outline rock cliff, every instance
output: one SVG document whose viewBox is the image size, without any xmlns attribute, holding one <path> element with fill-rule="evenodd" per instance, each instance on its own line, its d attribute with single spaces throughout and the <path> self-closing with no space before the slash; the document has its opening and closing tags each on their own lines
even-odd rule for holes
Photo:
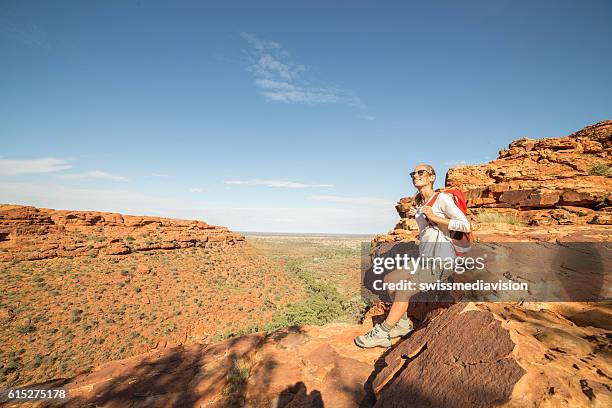
<svg viewBox="0 0 612 408">
<path fill-rule="evenodd" d="M 449 170 L 446 177 L 446 186 L 459 188 L 466 192 L 467 202 L 475 214 L 485 209 L 494 209 L 511 212 L 527 225 L 574 224 L 612 224 L 612 121 L 602 121 L 563 138 L 546 138 L 537 140 L 524 138 L 512 142 L 507 149 L 501 149 L 498 159 L 483 165 L 457 167 Z"/>
<path fill-rule="evenodd" d="M 242 235 L 228 231 L 227 228 L 209 225 L 201 221 L 192 221 L 143 216 L 133 216 L 102 212 L 55 210 L 16 205 L 0 205 L 0 261 L 38 260 L 51 258 L 108 255 L 124 255 L 134 252 L 162 249 L 166 250 L 227 244 L 231 245 L 245 239 Z"/>
<path fill-rule="evenodd" d="M 485 164 L 453 167 L 447 172 L 445 182 L 446 188 L 457 188 L 463 191 L 469 210 L 469 215 L 475 225 L 475 230 L 490 227 L 489 220 L 495 221 L 496 215 L 511 221 L 511 226 L 507 222 L 497 223 L 495 229 L 531 234 L 534 229 L 521 229 L 520 226 L 549 227 L 573 233 L 578 225 L 612 225 L 612 121 L 608 120 L 587 127 L 566 137 L 536 139 L 522 138 L 511 143 L 507 149 L 502 149 L 497 159 Z M 376 242 L 387 242 L 415 238 L 417 229 L 416 223 L 407 217 L 407 212 L 414 203 L 412 197 L 400 198 L 396 208 L 401 219 L 390 233 L 376 238 Z"/>
</svg>

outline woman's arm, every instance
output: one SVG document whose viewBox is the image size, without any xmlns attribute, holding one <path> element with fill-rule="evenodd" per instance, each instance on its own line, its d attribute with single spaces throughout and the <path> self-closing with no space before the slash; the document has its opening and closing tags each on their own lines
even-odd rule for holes
<svg viewBox="0 0 612 408">
<path fill-rule="evenodd" d="M 451 197 L 446 194 L 438 194 L 437 200 L 440 200 L 439 204 L 446 217 L 441 217 L 434 214 L 430 206 L 423 207 L 422 211 L 432 223 L 443 226 L 452 231 L 470 232 L 470 224 L 465 215 L 457 206 Z"/>
<path fill-rule="evenodd" d="M 421 211 L 427 218 L 430 222 L 436 224 L 436 225 L 440 225 L 448 228 L 449 222 L 452 221 L 448 218 L 438 216 L 433 213 L 431 206 L 425 206 L 423 207 L 422 207 Z"/>
</svg>

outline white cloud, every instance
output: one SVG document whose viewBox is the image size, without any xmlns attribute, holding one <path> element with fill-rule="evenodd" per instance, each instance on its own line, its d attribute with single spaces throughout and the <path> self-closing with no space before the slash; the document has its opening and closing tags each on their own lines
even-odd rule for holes
<svg viewBox="0 0 612 408">
<path fill-rule="evenodd" d="M 482 164 L 482 161 L 478 161 L 470 160 L 471 161 L 463 160 L 459 160 L 455 161 L 449 161 L 443 162 L 444 165 L 449 167 L 464 166 L 470 165 L 470 166 Z M 485 156 L 485 161 L 489 160 L 489 158 Z"/>
<path fill-rule="evenodd" d="M 364 211 L 364 208 L 324 208 L 308 207 L 288 208 L 284 207 L 266 208 L 211 208 L 197 209 L 192 213 L 198 218 L 215 225 L 224 225 L 235 231 L 285 232 L 298 233 L 352 233 L 361 234 L 368 233 L 372 234 L 385 233 L 391 229 L 397 222 L 397 214 L 394 208 L 390 206 L 376 211 Z"/>
<path fill-rule="evenodd" d="M 263 54 L 259 59 L 255 67 L 258 74 L 265 76 L 273 77 L 277 75 L 281 76 L 283 79 L 290 80 L 298 74 L 294 73 L 290 65 L 284 64 L 277 60 L 270 54 Z"/>
<path fill-rule="evenodd" d="M 189 188 L 189 192 L 192 193 L 204 193 L 205 191 L 204 189 L 200 188 Z"/>
<path fill-rule="evenodd" d="M 330 184 L 309 184 L 291 181 L 283 180 L 229 180 L 224 182 L 225 184 L 230 185 L 261 185 L 270 187 L 283 188 L 299 189 L 308 188 L 330 188 L 334 186 Z"/>
<path fill-rule="evenodd" d="M 181 212 L 189 208 L 197 208 L 203 206 L 202 202 L 153 196 L 143 193 L 125 190 L 109 189 L 74 188 L 50 183 L 18 183 L 0 182 L 0 202 L 35 206 L 40 207 L 60 209 L 85 210 L 116 212 L 125 214 L 140 215 L 172 216 L 174 210 Z"/>
<path fill-rule="evenodd" d="M 151 176 L 153 177 L 166 178 L 170 176 L 168 174 L 158 173 L 151 173 Z"/>
<path fill-rule="evenodd" d="M 366 197 L 368 196 L 356 197 L 339 196 L 329 195 L 313 195 L 309 198 L 316 201 L 323 201 L 339 203 L 356 204 L 360 205 L 387 206 L 393 206 L 393 201 L 378 197 Z"/>
<path fill-rule="evenodd" d="M 312 86 L 313 78 L 303 79 L 302 74 L 307 71 L 305 65 L 295 63 L 288 52 L 282 49 L 279 43 L 260 39 L 255 34 L 242 33 L 242 37 L 253 47 L 247 52 L 249 59 L 249 70 L 255 76 L 254 84 L 259 90 L 261 95 L 269 101 L 287 103 L 316 104 L 329 104 L 340 103 L 350 105 L 361 105 L 360 100 L 349 92 L 335 87 L 325 86 Z"/>
<path fill-rule="evenodd" d="M 284 90 L 291 91 L 296 89 L 296 87 L 288 82 L 280 81 L 276 81 L 268 79 L 257 79 L 253 82 L 259 87 L 264 89 L 277 90 Z"/>
<path fill-rule="evenodd" d="M 467 164 L 468 163 L 464 160 L 460 160 L 462 161 L 447 161 L 443 163 L 446 166 L 458 166 Z"/>
<path fill-rule="evenodd" d="M 10 175 L 8 176 L 25 174 L 46 173 L 60 171 L 72 168 L 65 160 L 50 157 L 48 158 L 17 160 L 12 160 L 4 159 L 0 160 L 0 175 Z"/>
<path fill-rule="evenodd" d="M 207 208 L 205 203 L 199 200 L 174 199 L 150 195 L 133 191 L 101 189 L 80 189 L 42 183 L 18 183 L 0 182 L 0 202 L 35 206 L 46 208 L 116 212 L 135 215 L 151 215 L 184 219 L 199 219 L 214 225 L 226 226 L 233 230 L 275 232 L 366 233 L 380 233 L 388 231 L 397 221 L 397 215 L 392 205 L 375 211 L 364 211 L 364 208 L 288 208 L 284 207 L 264 208 Z"/>
<path fill-rule="evenodd" d="M 263 40 L 252 34 L 246 33 L 242 33 L 241 36 L 251 44 L 254 48 L 258 50 L 263 51 L 271 49 L 279 49 L 280 45 L 276 42 L 268 41 Z"/>
<path fill-rule="evenodd" d="M 104 179 L 116 181 L 128 181 L 127 177 L 119 175 L 115 175 L 105 172 L 97 170 L 93 170 L 82 173 L 78 173 L 58 175 L 57 177 L 68 180 L 93 179 Z"/>
<path fill-rule="evenodd" d="M 375 119 L 375 117 L 370 115 L 365 115 L 364 114 L 363 119 L 370 121 L 374 121 Z"/>
</svg>

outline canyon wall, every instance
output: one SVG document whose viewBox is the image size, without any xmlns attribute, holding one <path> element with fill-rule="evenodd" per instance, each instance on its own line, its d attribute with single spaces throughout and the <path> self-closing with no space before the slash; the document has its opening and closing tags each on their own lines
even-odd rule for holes
<svg viewBox="0 0 612 408">
<path fill-rule="evenodd" d="M 16 205 L 0 205 L 0 261 L 38 260 L 59 257 L 68 257 L 110 255 L 125 255 L 133 252 L 163 249 L 167 250 L 183 248 L 212 246 L 226 244 L 231 245 L 244 240 L 244 236 L 230 231 L 226 227 L 213 226 L 201 221 L 189 220 L 178 220 L 166 218 L 143 216 L 132 216 L 115 213 L 84 211 L 55 210 Z"/>
<path fill-rule="evenodd" d="M 507 219 L 516 220 L 515 225 L 552 227 L 568 225 L 612 225 L 612 120 L 607 120 L 584 128 L 566 137 L 536 139 L 522 138 L 512 142 L 507 149 L 500 150 L 498 158 L 483 165 L 465 165 L 452 168 L 446 173 L 445 187 L 463 190 L 469 210 L 468 216 L 476 224 L 486 224 L 486 218 L 478 214 L 489 213 L 503 214 Z M 376 238 L 376 242 L 387 242 L 415 238 L 417 231 L 416 223 L 407 217 L 407 212 L 414 203 L 413 197 L 400 198 L 396 208 L 401 219 L 390 233 Z M 498 223 L 498 229 L 503 229 L 503 223 Z"/>
</svg>

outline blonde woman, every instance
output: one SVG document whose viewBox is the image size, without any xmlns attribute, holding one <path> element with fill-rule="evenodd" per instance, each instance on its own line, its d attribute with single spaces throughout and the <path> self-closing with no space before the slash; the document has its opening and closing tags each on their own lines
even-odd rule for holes
<svg viewBox="0 0 612 408">
<path fill-rule="evenodd" d="M 436 177 L 433 167 L 426 164 L 421 164 L 416 166 L 410 174 L 413 184 L 418 191 L 415 197 L 416 206 L 409 210 L 408 215 L 415 218 L 419 228 L 419 256 L 430 257 L 454 258 L 456 255 L 451 237 L 451 231 L 470 232 L 470 225 L 465 215 L 457 205 L 449 194 L 440 191 L 434 200 L 432 199 L 436 193 L 433 187 Z M 391 308 L 384 322 L 376 325 L 367 333 L 355 338 L 356 345 L 365 348 L 378 347 L 391 347 L 391 338 L 404 336 L 413 330 L 413 325 L 407 315 L 408 301 L 394 299 Z M 440 270 L 435 278 L 443 280 L 449 276 L 443 275 L 449 271 Z"/>
</svg>

